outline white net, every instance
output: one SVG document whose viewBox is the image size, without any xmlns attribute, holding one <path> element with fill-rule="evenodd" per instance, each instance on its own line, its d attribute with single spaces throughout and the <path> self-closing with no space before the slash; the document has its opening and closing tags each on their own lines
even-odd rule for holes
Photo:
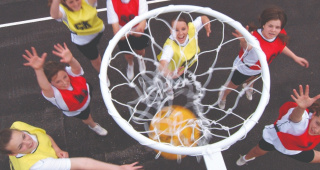
<svg viewBox="0 0 320 170">
<path fill-rule="evenodd" d="M 210 152 L 224 150 L 237 141 L 242 139 L 252 128 L 256 124 L 269 100 L 269 86 L 270 82 L 268 68 L 266 61 L 260 60 L 262 72 L 261 76 L 255 77 L 253 81 L 255 85 L 253 101 L 248 101 L 244 95 L 249 86 L 245 88 L 232 89 L 227 101 L 226 109 L 219 109 L 218 104 L 218 93 L 226 88 L 224 84 L 229 81 L 234 71 L 233 62 L 239 51 L 239 40 L 231 35 L 235 28 L 242 33 L 247 41 L 262 59 L 264 55 L 255 39 L 236 21 L 212 9 L 193 6 L 181 5 L 165 7 L 149 11 L 146 15 L 137 17 L 120 30 L 110 42 L 103 59 L 100 77 L 102 93 L 109 113 L 126 132 L 142 144 L 164 152 L 183 155 L 202 155 Z M 159 63 L 157 56 L 162 50 L 164 42 L 170 34 L 171 25 L 169 20 L 170 16 L 178 16 L 186 14 L 192 23 L 197 16 L 204 15 L 209 17 L 212 31 L 211 36 L 207 37 L 204 29 L 200 29 L 196 34 L 195 39 L 201 50 L 194 58 L 197 62 L 190 68 L 186 68 L 181 76 L 175 79 L 168 78 L 158 71 Z M 122 36 L 132 34 L 131 28 L 143 19 L 147 19 L 148 27 L 150 35 L 142 34 L 150 39 L 150 46 L 146 48 L 146 53 L 144 57 L 138 55 L 132 50 L 128 52 L 119 52 L 116 45 Z M 155 125 L 150 130 L 150 125 L 152 121 L 161 121 L 170 115 L 172 109 L 164 113 L 164 117 L 158 116 L 156 120 L 155 115 L 167 106 L 179 105 L 192 111 L 196 118 L 184 119 L 173 118 L 170 122 L 171 128 L 161 128 Z M 124 53 L 131 53 L 137 59 L 143 59 L 146 65 L 146 70 L 142 72 L 135 70 L 136 74 L 132 81 L 128 80 L 126 76 L 127 63 L 124 58 Z M 186 136 L 181 134 L 187 127 L 192 134 L 187 137 L 191 142 L 186 143 Z M 165 142 L 160 139 L 163 134 L 171 137 Z M 110 89 L 106 84 L 107 74 L 111 83 Z M 176 117 L 183 116 L 183 111 L 180 111 Z M 195 137 L 194 132 L 200 132 L 199 136 Z"/>
</svg>

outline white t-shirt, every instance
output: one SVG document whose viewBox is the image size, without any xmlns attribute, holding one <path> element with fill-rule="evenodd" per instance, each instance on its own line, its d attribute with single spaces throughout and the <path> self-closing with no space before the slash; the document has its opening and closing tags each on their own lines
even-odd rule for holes
<svg viewBox="0 0 320 170">
<path fill-rule="evenodd" d="M 89 106 L 90 102 L 90 95 L 88 95 L 88 98 L 86 102 L 83 107 L 78 110 L 74 111 L 68 111 L 67 112 L 68 108 L 60 92 L 56 87 L 52 86 L 52 87 L 54 91 L 54 97 L 50 98 L 46 97 L 42 92 L 42 94 L 44 97 L 46 99 L 63 111 L 63 112 L 66 116 L 71 117 L 75 116 L 79 114 Z M 77 75 L 73 73 L 70 66 L 69 66 L 65 69 L 67 73 L 67 74 L 71 76 L 76 77 L 83 75 L 84 73 L 83 69 L 81 69 L 81 73 Z M 87 83 L 88 94 L 90 94 L 90 90 L 88 85 Z M 72 86 L 71 88 L 70 86 L 68 90 L 72 90 Z"/>
<path fill-rule="evenodd" d="M 300 122 L 296 123 L 289 120 L 289 116 L 291 115 L 294 108 L 290 108 L 292 109 L 289 109 L 287 114 L 282 117 L 277 123 L 279 131 L 293 135 L 298 136 L 302 135 L 307 129 L 308 127 L 310 116 L 305 110 L 302 116 L 302 120 Z M 267 142 L 273 145 L 274 145 L 275 149 L 284 154 L 289 155 L 293 155 L 298 154 L 302 151 L 296 150 L 289 150 L 284 147 L 281 142 L 278 136 L 273 124 L 265 126 L 265 127 L 263 131 L 263 139 Z"/>
<path fill-rule="evenodd" d="M 108 24 L 112 24 L 117 23 L 119 22 L 117 13 L 115 12 L 112 2 L 112 0 L 107 0 L 107 14 Z M 146 1 L 147 0 L 139 0 L 139 9 L 138 14 L 139 16 L 147 12 L 148 12 L 148 5 Z M 147 28 L 147 23 L 145 28 L 146 30 Z M 120 28 L 122 27 L 119 24 Z M 123 3 L 125 3 L 124 1 Z"/>
<path fill-rule="evenodd" d="M 160 62 L 162 60 L 169 62 L 170 62 L 173 56 L 174 52 L 171 46 L 169 45 L 167 45 L 163 47 L 162 54 L 160 58 Z M 197 32 L 200 31 L 200 30 L 203 25 L 201 18 L 202 17 L 198 17 L 191 23 L 193 23 Z M 185 42 L 181 44 L 178 42 L 180 45 L 181 46 L 183 47 L 187 45 L 189 41 L 189 36 L 187 35 Z M 170 34 L 169 39 L 174 40 L 174 38 L 172 34 L 171 36 Z"/>
<path fill-rule="evenodd" d="M 93 40 L 96 36 L 99 36 L 97 35 L 105 30 L 105 26 L 103 24 L 103 29 L 98 33 L 87 35 L 79 35 L 72 33 L 71 34 L 71 41 L 76 44 L 79 45 L 83 45 L 87 44 Z M 63 8 L 60 5 L 59 8 L 60 11 L 63 15 L 64 16 L 60 19 L 58 19 L 56 20 L 62 22 L 63 21 L 67 23 L 68 23 L 67 17 L 65 12 Z M 97 7 L 97 1 L 93 6 L 93 7 Z M 88 2 L 88 0 L 85 0 L 87 4 L 88 3 L 90 5 Z"/>
<path fill-rule="evenodd" d="M 242 49 L 244 50 L 243 59 L 243 63 L 240 59 L 238 55 L 234 61 L 233 66 L 234 67 L 236 67 L 239 72 L 245 75 L 251 76 L 256 75 L 261 73 L 261 70 L 253 70 L 248 67 L 249 66 L 250 66 L 255 65 L 258 60 L 258 56 L 254 49 L 249 50 L 251 51 L 246 51 L 246 49 Z M 271 43 L 272 42 L 276 39 L 276 37 L 271 39 L 269 39 L 265 38 L 262 34 L 261 29 L 258 29 L 257 32 L 267 41 Z M 244 64 L 245 62 L 246 64 L 246 65 Z M 246 66 L 247 64 L 248 66 Z"/>
<path fill-rule="evenodd" d="M 70 170 L 71 168 L 71 162 L 70 158 L 48 158 L 40 160 L 33 165 L 30 169 L 31 170 L 52 170 L 50 169 L 59 170 Z"/>
</svg>

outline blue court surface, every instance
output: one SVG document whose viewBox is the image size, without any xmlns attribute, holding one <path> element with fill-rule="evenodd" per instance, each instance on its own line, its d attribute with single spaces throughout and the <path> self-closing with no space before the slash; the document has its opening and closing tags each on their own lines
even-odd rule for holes
<svg viewBox="0 0 320 170">
<path fill-rule="evenodd" d="M 147 170 L 199 170 L 206 169 L 203 159 L 198 160 L 192 156 L 188 156 L 179 163 L 174 160 L 167 160 L 161 157 L 155 159 L 157 153 L 150 148 L 139 143 L 123 131 L 108 113 L 101 94 L 98 75 L 89 62 L 79 51 L 70 39 L 70 32 L 65 25 L 50 18 L 49 9 L 45 0 L 0 0 L 0 128 L 7 128 L 15 121 L 22 121 L 38 127 L 44 128 L 53 138 L 61 149 L 69 152 L 70 157 L 88 157 L 115 164 L 126 164 L 138 161 Z M 226 0 L 222 1 L 206 0 L 169 0 L 167 1 L 149 1 L 149 10 L 170 5 L 192 5 L 210 8 L 225 14 L 244 25 L 252 21 L 257 22 L 257 18 L 262 10 L 272 5 L 279 6 L 287 12 L 288 22 L 285 28 L 290 38 L 288 46 L 296 55 L 306 58 L 310 64 L 309 68 L 302 68 L 291 59 L 282 54 L 277 57 L 270 66 L 271 85 L 270 94 L 270 101 L 257 125 L 250 131 L 244 139 L 237 142 L 228 149 L 222 152 L 227 169 L 234 170 L 248 169 L 252 170 L 259 169 L 263 170 L 278 169 L 319 169 L 319 165 L 298 162 L 277 152 L 271 152 L 239 168 L 235 163 L 240 154 L 245 154 L 262 138 L 262 131 L 265 125 L 272 124 L 277 117 L 279 107 L 285 102 L 291 100 L 292 89 L 297 88 L 299 84 L 310 85 L 310 96 L 320 94 L 319 52 L 320 28 L 320 13 L 319 9 L 320 1 L 316 0 L 303 1 L 299 0 L 283 0 L 279 1 L 261 0 L 254 1 L 250 0 Z M 94 88 L 91 103 L 92 118 L 108 130 L 109 134 L 105 137 L 98 136 L 79 120 L 66 117 L 54 106 L 42 97 L 33 69 L 23 66 L 24 60 L 21 56 L 25 49 L 30 49 L 31 46 L 35 47 L 39 53 L 48 52 L 47 60 L 51 59 L 58 59 L 51 52 L 55 43 L 67 43 L 73 54 L 81 64 L 85 72 L 84 76 Z M 109 40 L 113 37 L 112 26 L 107 24 L 106 5 L 105 0 L 98 0 L 99 17 L 104 21 L 106 28 L 99 45 L 99 49 L 102 56 L 108 45 Z M 227 57 L 225 62 L 232 63 L 239 50 L 239 44 L 235 43 L 235 47 L 230 50 L 231 56 Z M 7 155 L 0 155 L 0 169 L 9 169 L 9 163 Z M 251 103 L 247 101 L 239 104 L 240 108 L 252 110 L 253 104 L 258 102 L 258 96 Z M 169 36 L 169 32 L 162 29 L 154 30 L 158 35 Z M 204 49 L 209 48 L 210 44 L 204 43 L 199 47 Z M 121 70 L 125 70 L 125 59 L 123 61 Z M 199 39 L 206 38 L 204 34 L 200 34 Z M 217 34 L 213 33 L 210 38 L 215 38 Z M 111 75 L 110 80 L 114 79 Z"/>
</svg>

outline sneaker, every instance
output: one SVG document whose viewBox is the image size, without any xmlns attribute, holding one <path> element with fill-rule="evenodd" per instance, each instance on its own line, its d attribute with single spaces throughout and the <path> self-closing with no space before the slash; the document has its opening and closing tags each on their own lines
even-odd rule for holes
<svg viewBox="0 0 320 170">
<path fill-rule="evenodd" d="M 236 164 L 239 166 L 244 166 L 242 165 L 247 164 L 247 162 L 251 161 L 255 159 L 255 157 L 251 158 L 252 159 L 246 160 L 245 157 L 246 155 L 241 156 L 240 154 L 240 158 L 236 161 Z"/>
<path fill-rule="evenodd" d="M 127 77 L 130 81 L 131 80 L 134 78 L 134 64 L 130 65 L 128 63 L 127 72 Z"/>
<path fill-rule="evenodd" d="M 110 81 L 108 77 L 106 79 L 107 87 L 110 87 Z"/>
<path fill-rule="evenodd" d="M 107 130 L 103 128 L 97 123 L 96 122 L 96 126 L 92 128 L 92 127 L 89 126 L 90 129 L 94 131 L 99 135 L 102 136 L 106 136 L 108 132 L 107 131 Z"/>
<path fill-rule="evenodd" d="M 138 59 L 139 67 L 139 71 L 142 72 L 146 71 L 146 67 L 145 63 L 143 59 Z"/>
<path fill-rule="evenodd" d="M 226 101 L 227 100 L 222 100 L 221 97 L 222 99 L 222 94 L 220 90 L 219 94 L 219 98 L 218 99 L 219 101 L 218 105 L 220 109 L 225 109 Z"/>
<path fill-rule="evenodd" d="M 223 110 L 224 108 L 225 110 L 226 100 L 220 100 L 218 104 L 219 108 Z"/>
<path fill-rule="evenodd" d="M 253 90 L 254 89 L 249 89 L 245 91 L 246 93 L 246 95 L 247 99 L 251 101 L 252 100 Z M 244 89 L 247 85 L 247 83 L 243 83 L 242 87 L 243 86 Z"/>
</svg>

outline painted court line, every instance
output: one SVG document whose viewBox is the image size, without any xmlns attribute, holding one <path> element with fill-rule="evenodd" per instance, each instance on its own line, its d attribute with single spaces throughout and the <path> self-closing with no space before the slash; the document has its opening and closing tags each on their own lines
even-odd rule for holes
<svg viewBox="0 0 320 170">
<path fill-rule="evenodd" d="M 32 23 L 37 22 L 49 20 L 54 19 L 51 17 L 45 17 L 43 18 L 32 19 L 28 20 L 15 22 L 11 23 L 1 24 L 0 27 L 1 28 L 13 26 L 19 25 Z M 148 4 L 158 3 L 167 1 L 171 1 L 169 0 L 154 0 L 152 1 L 147 1 Z M 98 12 L 107 11 L 107 9 L 105 8 L 100 8 L 102 9 L 97 9 Z"/>
</svg>

